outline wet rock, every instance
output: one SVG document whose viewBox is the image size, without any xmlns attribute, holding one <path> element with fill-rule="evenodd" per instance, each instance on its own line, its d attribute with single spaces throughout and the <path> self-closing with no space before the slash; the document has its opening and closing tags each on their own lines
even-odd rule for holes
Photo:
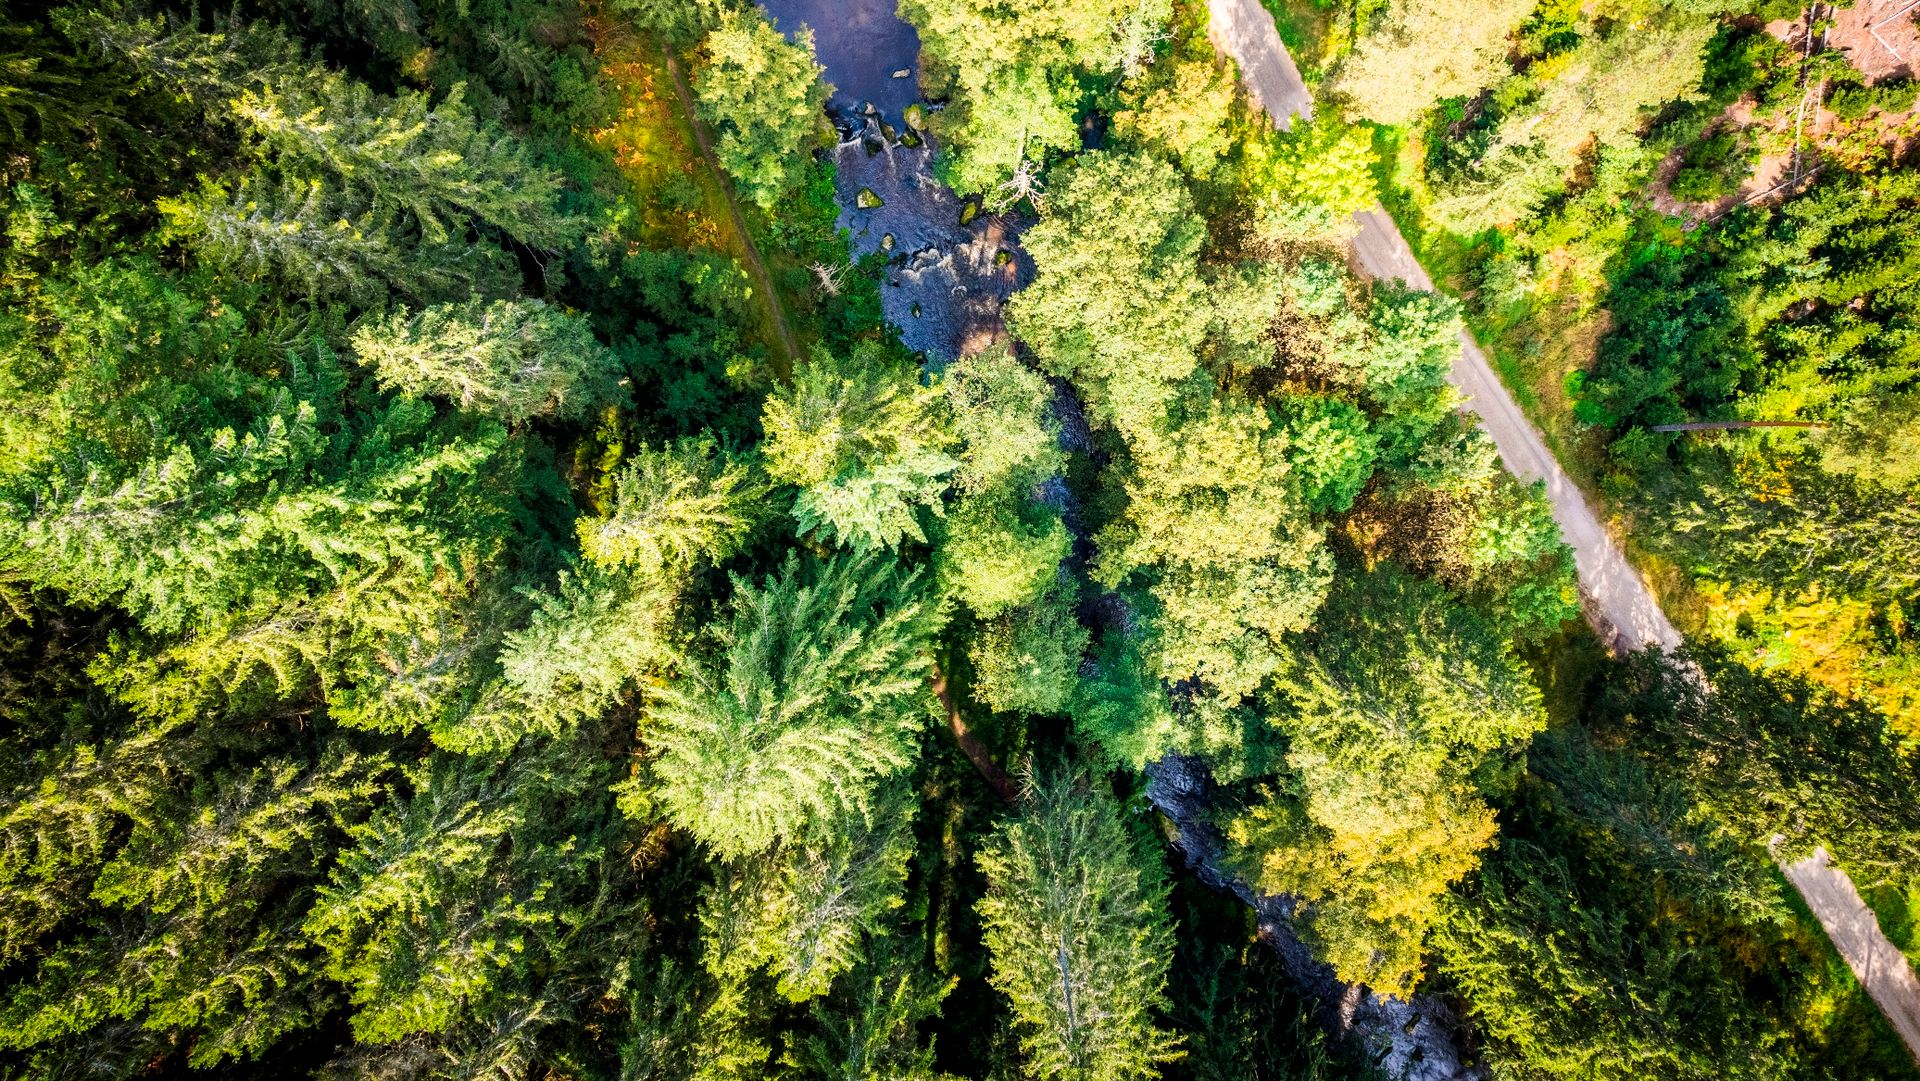
<svg viewBox="0 0 1920 1081">
<path fill-rule="evenodd" d="M 959 225 L 963 227 L 970 225 L 977 217 L 981 208 L 979 202 L 975 200 L 968 200 L 963 206 L 959 218 Z"/>
<path fill-rule="evenodd" d="M 862 140 L 863 147 L 869 157 L 875 156 L 883 152 L 886 148 L 885 142 L 877 137 L 869 137 Z"/>
<path fill-rule="evenodd" d="M 911 69 L 907 68 L 902 68 L 892 71 L 892 78 L 897 79 L 903 79 L 910 78 L 912 74 Z"/>
<path fill-rule="evenodd" d="M 921 317 L 922 311 L 921 305 L 916 300 L 910 307 L 910 313 L 912 317 L 917 319 Z"/>
<path fill-rule="evenodd" d="M 884 201 L 871 187 L 862 187 L 856 196 L 855 203 L 857 208 L 867 210 L 878 209 L 885 205 Z"/>
<path fill-rule="evenodd" d="M 923 142 L 920 136 L 910 129 L 908 129 L 901 136 L 899 140 L 899 145 L 911 149 L 920 147 Z"/>
<path fill-rule="evenodd" d="M 884 233 L 879 242 L 880 250 L 884 252 L 892 252 L 896 243 L 896 239 L 893 233 Z"/>
<path fill-rule="evenodd" d="M 898 131 L 891 125 L 881 120 L 879 127 L 882 135 L 889 142 L 897 141 L 899 137 Z"/>
</svg>

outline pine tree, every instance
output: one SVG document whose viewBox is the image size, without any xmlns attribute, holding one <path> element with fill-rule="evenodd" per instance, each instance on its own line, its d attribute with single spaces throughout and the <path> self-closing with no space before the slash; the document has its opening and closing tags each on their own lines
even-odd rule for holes
<svg viewBox="0 0 1920 1081">
<path fill-rule="evenodd" d="M 462 238 L 469 226 L 494 231 L 535 249 L 556 249 L 578 237 L 580 225 L 557 207 L 564 182 L 559 173 L 535 163 L 523 143 L 493 123 L 477 119 L 467 102 L 465 83 L 455 83 L 436 104 L 428 93 L 408 90 L 387 98 L 346 75 L 301 60 L 286 37 L 265 24 L 227 21 L 210 33 L 149 18 L 95 13 L 68 14 L 62 24 L 68 35 L 133 66 L 157 89 L 184 96 L 213 118 L 235 122 L 270 151 L 274 167 L 309 178 L 317 170 L 360 193 L 378 222 L 403 219 L 431 246 Z"/>
<path fill-rule="evenodd" d="M 621 691 L 646 673 L 664 670 L 670 655 L 670 624 L 677 610 L 676 582 L 670 575 L 602 570 L 588 565 L 575 573 L 562 572 L 558 591 L 534 594 L 535 607 L 526 627 L 506 634 L 500 660 L 504 676 L 517 693 L 518 702 L 502 703 L 504 709 L 524 708 L 555 726 L 577 723 L 598 715 L 617 698 Z"/>
<path fill-rule="evenodd" d="M 992 964 L 991 983 L 1011 1000 L 1028 1077 L 1082 1080 L 1156 1077 L 1159 1064 L 1177 1056 L 1177 1039 L 1154 1026 L 1153 1013 L 1165 1005 L 1165 983 L 1174 943 L 1165 912 L 1167 890 L 1157 857 L 1141 851 L 1122 824 L 1113 797 L 1063 771 L 1029 777 L 1024 806 L 981 847 L 977 859 L 989 887 L 977 906 Z"/>
<path fill-rule="evenodd" d="M 613 393 L 617 377 L 618 359 L 595 339 L 585 319 L 535 300 L 526 299 L 439 305 L 411 314 L 403 310 L 379 322 L 363 323 L 354 333 L 353 346 L 359 362 L 371 366 L 382 384 L 407 394 L 444 396 L 461 407 L 511 423 L 546 415 L 575 420 Z"/>
<path fill-rule="evenodd" d="M 629 458 L 617 478 L 613 506 L 605 517 L 579 519 L 577 526 L 583 556 L 604 568 L 631 567 L 644 574 L 675 566 L 689 566 L 701 558 L 723 560 L 740 545 L 760 517 L 769 486 L 752 459 L 723 447 L 708 436 L 684 440 L 658 448 L 644 446 Z"/>
<path fill-rule="evenodd" d="M 392 98 L 374 94 L 363 84 L 332 71 L 311 70 L 267 86 L 244 90 L 232 103 L 234 117 L 267 146 L 295 164 L 322 169 L 365 192 L 375 213 L 405 214 L 430 244 L 446 241 L 470 224 L 490 228 L 533 248 L 559 248 L 578 235 L 578 224 L 556 208 L 564 182 L 559 174 L 533 162 L 524 145 L 494 125 L 476 119 L 466 101 L 464 84 L 455 84 L 436 105 L 425 91 L 405 91 Z"/>
<path fill-rule="evenodd" d="M 380 792 L 381 761 L 335 744 L 311 761 L 282 758 L 204 778 L 175 777 L 167 790 L 119 800 L 98 800 L 99 809 L 116 816 L 141 808 L 130 833 L 93 878 L 93 900 L 119 912 L 96 913 L 81 933 L 39 957 L 35 985 L 9 997 L 0 1013 L 0 1042 L 16 1048 L 37 1048 L 47 1062 L 84 1030 L 116 1018 L 195 1036 L 190 1062 L 201 1067 L 259 1054 L 290 1030 L 313 1024 L 329 999 L 300 933 L 301 892 L 337 839 L 341 823 L 359 817 Z M 140 765 L 186 765 L 192 754 L 168 764 L 166 754 Z M 44 796 L 34 813 L 53 810 Z"/>
<path fill-rule="evenodd" d="M 652 770 L 660 801 L 671 819 L 724 858 L 740 859 L 804 836 L 823 822 L 871 812 L 877 785 L 909 764 L 928 705 L 923 681 L 934 618 L 920 578 L 882 554 L 839 555 L 820 561 L 790 556 L 777 575 L 758 587 L 736 580 L 731 628 L 720 635 L 719 658 L 683 657 L 679 680 L 659 690 L 642 734 L 660 752 Z"/>
</svg>

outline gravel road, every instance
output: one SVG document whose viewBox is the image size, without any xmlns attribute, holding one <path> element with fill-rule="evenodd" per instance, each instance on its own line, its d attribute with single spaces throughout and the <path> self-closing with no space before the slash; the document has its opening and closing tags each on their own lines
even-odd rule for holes
<svg viewBox="0 0 1920 1081">
<path fill-rule="evenodd" d="M 1562 534 L 1574 552 L 1586 614 L 1598 633 L 1622 649 L 1678 648 L 1681 636 L 1498 378 L 1481 348 L 1463 331 L 1461 356 L 1451 374 L 1494 442 L 1507 468 L 1521 480 L 1543 480 Z M 1920 1063 L 1920 980 L 1899 950 L 1886 937 L 1847 876 L 1821 852 L 1783 868 L 1853 972 Z M 1257 0 L 1209 0 L 1214 45 L 1237 62 L 1246 90 L 1284 130 L 1293 115 L 1311 116 L 1313 102 L 1268 13 Z M 1353 245 L 1352 263 L 1374 279 L 1398 278 L 1419 289 L 1434 287 L 1387 212 L 1377 206 L 1355 216 L 1360 228 Z"/>
<path fill-rule="evenodd" d="M 1820 920 L 1829 937 L 1872 999 L 1878 1004 L 1897 1033 L 1920 1062 L 1920 979 L 1905 956 L 1892 944 L 1846 874 L 1832 865 L 1825 849 L 1816 849 L 1811 856 L 1783 867 L 1783 871 Z"/>
<path fill-rule="evenodd" d="M 1509 471 L 1524 481 L 1542 481 L 1565 540 L 1573 550 L 1586 613 L 1598 633 L 1621 648 L 1632 650 L 1655 646 L 1671 652 L 1680 646 L 1680 636 L 1643 582 L 1492 369 L 1487 356 L 1468 333 L 1461 332 L 1462 352 L 1450 375 L 1492 439 Z M 1353 244 L 1352 260 L 1365 275 L 1377 279 L 1397 278 L 1418 289 L 1433 290 L 1433 284 L 1388 214 L 1378 208 L 1355 215 L 1361 229 Z M 1234 4 L 1243 0 L 1215 0 Z"/>
</svg>

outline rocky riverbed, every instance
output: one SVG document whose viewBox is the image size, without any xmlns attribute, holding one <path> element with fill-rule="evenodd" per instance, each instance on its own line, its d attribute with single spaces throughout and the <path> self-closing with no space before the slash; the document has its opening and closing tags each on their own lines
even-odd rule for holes
<svg viewBox="0 0 1920 1081">
<path fill-rule="evenodd" d="M 976 352 L 1005 337 L 1001 311 L 1006 299 L 1032 278 L 1032 263 L 1018 242 L 1023 218 L 986 212 L 962 200 L 933 173 L 935 146 L 924 127 L 939 104 L 921 101 L 918 34 L 895 15 L 892 0 L 768 0 L 764 5 L 782 31 L 794 35 L 804 26 L 813 32 L 816 52 L 834 89 L 828 108 L 840 138 L 834 149 L 840 226 L 848 230 L 855 260 L 878 251 L 890 256 L 881 288 L 884 311 L 908 347 L 925 353 L 935 363 Z"/>
</svg>

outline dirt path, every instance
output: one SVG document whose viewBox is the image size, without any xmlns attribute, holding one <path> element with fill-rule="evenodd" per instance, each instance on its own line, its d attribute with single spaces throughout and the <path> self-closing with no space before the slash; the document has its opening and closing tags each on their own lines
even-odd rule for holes
<svg viewBox="0 0 1920 1081">
<path fill-rule="evenodd" d="M 733 226 L 740 239 L 748 269 L 762 295 L 783 355 L 776 365 L 776 375 L 783 381 L 791 375 L 792 366 L 804 357 L 799 343 L 788 322 L 782 301 L 741 213 L 728 175 L 718 162 L 709 133 L 697 114 L 691 89 L 677 58 L 663 48 L 663 54 L 679 103 L 704 159 L 726 195 L 726 202 Z"/>
<path fill-rule="evenodd" d="M 1587 614 L 1601 637 L 1629 650 L 1655 646 L 1671 651 L 1681 643 L 1679 634 L 1540 437 L 1502 385 L 1481 348 L 1463 332 L 1461 353 L 1450 380 L 1463 390 L 1510 471 L 1525 481 L 1542 480 L 1567 543 L 1573 548 Z M 1283 130 L 1295 115 L 1311 118 L 1313 98 L 1280 38 L 1272 15 L 1256 0 L 1210 0 L 1210 36 L 1217 48 L 1236 61 L 1245 89 Z M 1358 271 L 1376 280 L 1399 279 L 1418 289 L 1433 290 L 1433 284 L 1388 214 L 1379 206 L 1355 215 L 1361 229 L 1353 244 L 1352 259 Z"/>
<path fill-rule="evenodd" d="M 1586 612 L 1597 633 L 1620 648 L 1636 650 L 1654 645 L 1670 652 L 1680 646 L 1681 637 L 1584 498 L 1498 378 L 1484 352 L 1467 332 L 1461 334 L 1462 352 L 1449 377 L 1467 396 L 1467 404 L 1479 417 L 1507 468 L 1523 481 L 1542 481 L 1564 538 L 1574 552 Z M 1388 214 L 1377 208 L 1356 215 L 1362 228 L 1353 245 L 1353 261 L 1364 274 L 1375 279 L 1397 279 L 1424 291 L 1435 287 Z"/>
<path fill-rule="evenodd" d="M 1522 480 L 1544 480 L 1557 522 L 1574 553 L 1587 616 L 1598 633 L 1621 648 L 1636 650 L 1652 646 L 1673 650 L 1681 638 L 1645 585 L 1498 378 L 1480 347 L 1463 331 L 1462 354 L 1451 375 L 1495 443 L 1507 468 Z M 1845 874 L 1826 860 L 1824 852 L 1784 869 L 1858 979 L 1920 1062 L 1920 980 L 1882 931 Z M 1255 0 L 1209 0 L 1216 46 L 1238 62 L 1246 88 L 1283 129 L 1293 114 L 1311 116 L 1312 101 L 1271 20 Z M 1434 286 L 1389 215 L 1377 206 L 1355 216 L 1361 228 L 1351 255 L 1357 268 L 1375 279 L 1396 278 L 1427 291 Z"/>
<path fill-rule="evenodd" d="M 1313 101 L 1294 61 L 1280 40 L 1274 17 L 1258 0 L 1209 0 L 1209 37 L 1216 49 L 1236 60 L 1241 79 L 1250 96 L 1281 130 L 1288 130 L 1293 115 L 1312 118 Z"/>
<path fill-rule="evenodd" d="M 944 673 L 936 660 L 929 671 L 929 683 L 945 710 L 951 732 L 957 745 L 971 762 L 989 787 L 1009 806 L 1017 804 L 1020 798 L 1020 787 L 994 761 L 986 746 L 971 732 L 957 706 Z"/>
</svg>

